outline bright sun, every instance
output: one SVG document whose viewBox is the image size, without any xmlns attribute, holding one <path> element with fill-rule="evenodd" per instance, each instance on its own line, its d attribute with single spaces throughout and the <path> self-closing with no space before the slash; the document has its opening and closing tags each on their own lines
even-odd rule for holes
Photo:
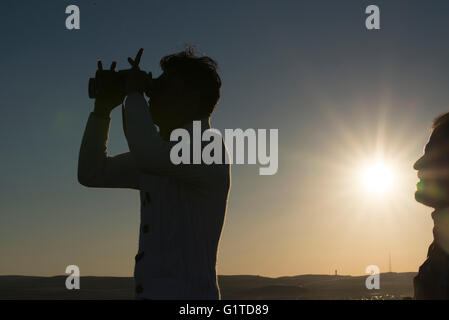
<svg viewBox="0 0 449 320">
<path fill-rule="evenodd" d="M 362 168 L 362 182 L 366 190 L 374 194 L 379 195 L 387 193 L 391 190 L 394 180 L 394 173 L 391 167 L 387 163 L 380 161 L 376 161 L 378 162 L 371 163 Z"/>
</svg>

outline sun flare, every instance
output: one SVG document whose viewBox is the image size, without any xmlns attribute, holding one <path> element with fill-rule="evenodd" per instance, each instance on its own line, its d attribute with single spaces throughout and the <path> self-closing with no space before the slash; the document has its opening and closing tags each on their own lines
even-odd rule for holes
<svg viewBox="0 0 449 320">
<path fill-rule="evenodd" d="M 391 191 L 394 181 L 394 171 L 391 166 L 387 163 L 382 161 L 377 161 L 364 166 L 361 173 L 363 185 L 367 191 L 373 194 L 379 195 L 383 195 Z"/>
</svg>

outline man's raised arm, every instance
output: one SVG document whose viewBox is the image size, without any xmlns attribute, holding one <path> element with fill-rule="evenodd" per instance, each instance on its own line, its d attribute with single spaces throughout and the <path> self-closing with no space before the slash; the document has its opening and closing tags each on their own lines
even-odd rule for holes
<svg viewBox="0 0 449 320">
<path fill-rule="evenodd" d="M 83 137 L 79 154 L 78 169 L 78 181 L 83 185 L 89 187 L 126 188 L 138 189 L 139 185 L 138 180 L 138 172 L 131 154 L 129 152 L 110 157 L 107 154 L 107 142 L 110 124 L 110 118 L 108 114 L 96 112 L 92 112 L 89 117 Z"/>
<path fill-rule="evenodd" d="M 126 137 L 130 151 L 137 167 L 139 172 L 164 176 L 169 176 L 184 180 L 196 185 L 206 185 L 212 181 L 212 175 L 221 172 L 214 166 L 199 164 L 198 165 L 182 164 L 174 165 L 170 158 L 171 148 L 178 142 L 170 141 L 165 141 L 158 133 L 155 127 L 147 104 L 143 95 L 136 93 L 130 93 L 125 100 L 125 111 Z"/>
</svg>

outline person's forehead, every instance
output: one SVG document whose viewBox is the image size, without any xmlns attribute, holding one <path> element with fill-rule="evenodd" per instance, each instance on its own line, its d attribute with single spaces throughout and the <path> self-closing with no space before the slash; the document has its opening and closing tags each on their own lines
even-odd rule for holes
<svg viewBox="0 0 449 320">
<path fill-rule="evenodd" d="M 432 151 L 430 150 L 434 149 L 437 144 L 437 136 L 436 136 L 434 131 L 433 131 L 425 147 L 424 151 L 427 152 Z"/>
<path fill-rule="evenodd" d="M 449 147 L 449 137 L 448 130 L 442 130 L 438 128 L 432 131 L 432 132 L 428 142 L 425 147 L 425 152 L 431 151 L 437 148 L 445 147 Z"/>
</svg>

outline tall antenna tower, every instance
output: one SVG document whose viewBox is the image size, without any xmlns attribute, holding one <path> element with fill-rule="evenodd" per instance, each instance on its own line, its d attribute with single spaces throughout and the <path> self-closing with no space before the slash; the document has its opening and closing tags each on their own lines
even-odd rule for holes
<svg viewBox="0 0 449 320">
<path fill-rule="evenodd" d="M 391 256 L 391 252 L 389 252 L 389 273 L 393 272 L 392 271 Z"/>
</svg>

